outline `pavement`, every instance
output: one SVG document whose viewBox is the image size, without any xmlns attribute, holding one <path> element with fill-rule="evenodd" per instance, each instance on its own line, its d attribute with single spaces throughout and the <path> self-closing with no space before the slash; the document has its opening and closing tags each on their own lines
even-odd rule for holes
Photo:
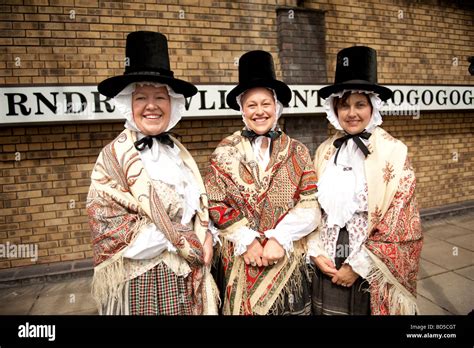
<svg viewBox="0 0 474 348">
<path fill-rule="evenodd" d="M 474 309 L 474 238 L 474 211 L 461 215 L 423 222 L 423 227 L 425 239 L 422 251 L 418 284 L 418 306 L 422 315 L 466 315 Z M 77 278 L 58 280 L 51 280 L 41 283 L 26 285 L 17 285 L 5 288 L 0 288 L 0 315 L 92 315 L 97 314 L 95 304 L 90 294 L 91 276 L 84 276 Z"/>
</svg>

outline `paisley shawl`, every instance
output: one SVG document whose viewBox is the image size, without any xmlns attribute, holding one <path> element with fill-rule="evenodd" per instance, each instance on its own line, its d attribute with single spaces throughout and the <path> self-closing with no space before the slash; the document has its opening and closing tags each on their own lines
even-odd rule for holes
<svg viewBox="0 0 474 348">
<path fill-rule="evenodd" d="M 224 266 L 225 279 L 224 314 L 245 315 L 257 314 L 262 315 L 268 314 L 273 305 L 280 306 L 283 297 L 298 291 L 301 286 L 300 266 L 304 263 L 305 240 L 294 242 L 294 252 L 275 265 L 266 267 L 254 267 L 246 265 L 242 256 L 234 257 L 234 246 L 226 237 L 244 225 L 260 233 L 260 238 L 263 246 L 266 241 L 264 232 L 275 227 L 284 216 L 294 207 L 318 209 L 315 197 L 316 189 L 316 177 L 309 152 L 305 146 L 283 133 L 279 138 L 273 141 L 270 162 L 264 171 L 256 161 L 250 142 L 237 131 L 222 141 L 211 156 L 210 167 L 205 183 L 209 198 L 210 215 L 224 240 L 220 255 Z"/>
<path fill-rule="evenodd" d="M 369 223 L 367 239 L 364 246 L 375 266 L 366 279 L 369 283 L 371 299 L 371 313 L 375 315 L 398 314 L 413 314 L 417 313 L 416 296 L 416 284 L 423 239 L 418 208 L 415 195 L 415 189 L 416 181 L 413 169 L 410 164 L 407 155 L 407 147 L 378 126 L 371 135 L 369 148 L 370 152 L 364 163 L 368 189 Z M 329 160 L 336 150 L 333 144 L 334 140 L 344 135 L 340 131 L 319 146 L 314 161 L 316 168 L 317 177 L 321 177 Z M 318 234 L 313 234 L 313 238 Z"/>
<path fill-rule="evenodd" d="M 109 302 L 111 296 L 119 302 L 125 282 L 129 281 L 131 276 L 124 266 L 123 254 L 126 248 L 134 239 L 143 226 L 153 222 L 178 251 L 178 256 L 166 251 L 162 253 L 175 263 L 179 269 L 191 269 L 186 279 L 192 294 L 192 314 L 217 314 L 216 286 L 208 268 L 203 265 L 203 244 L 208 226 L 208 205 L 203 183 L 196 164 L 189 153 L 176 139 L 172 138 L 175 145 L 179 147 L 182 159 L 192 171 L 201 190 L 201 212 L 197 212 L 194 219 L 194 229 L 172 222 L 168 216 L 152 183 L 134 146 L 136 139 L 136 133 L 126 129 L 102 150 L 93 169 L 87 203 L 87 208 L 93 243 L 94 261 L 93 296 L 100 307 Z"/>
</svg>

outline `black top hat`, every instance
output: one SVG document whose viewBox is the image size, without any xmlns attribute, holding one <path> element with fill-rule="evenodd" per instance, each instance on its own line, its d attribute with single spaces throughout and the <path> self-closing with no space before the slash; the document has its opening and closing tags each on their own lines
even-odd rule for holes
<svg viewBox="0 0 474 348">
<path fill-rule="evenodd" d="M 98 88 L 99 92 L 108 97 L 114 97 L 128 85 L 133 82 L 158 82 L 166 84 L 172 88 L 177 93 L 181 94 L 185 97 L 189 97 L 197 93 L 197 88 L 192 84 L 182 80 L 174 78 L 174 74 L 170 69 L 167 40 L 163 34 L 157 32 L 141 31 L 136 31 L 127 35 L 126 44 L 126 61 L 124 74 L 109 78 L 99 83 Z"/>
<path fill-rule="evenodd" d="M 392 91 L 388 88 L 377 84 L 377 62 L 376 51 L 370 47 L 360 46 L 356 46 L 343 49 L 337 54 L 337 63 L 335 77 L 335 84 L 327 86 L 319 90 L 319 97 L 326 98 L 333 94 L 345 90 L 358 90 L 371 91 L 377 93 L 384 102 L 392 96 Z"/>
<path fill-rule="evenodd" d="M 276 79 L 273 59 L 271 54 L 265 51 L 255 50 L 246 53 L 239 58 L 239 84 L 229 92 L 226 98 L 227 103 L 233 110 L 240 110 L 236 97 L 248 89 L 256 87 L 264 87 L 273 89 L 275 92 L 278 100 L 286 107 L 291 99 L 291 89 L 284 83 Z"/>
</svg>

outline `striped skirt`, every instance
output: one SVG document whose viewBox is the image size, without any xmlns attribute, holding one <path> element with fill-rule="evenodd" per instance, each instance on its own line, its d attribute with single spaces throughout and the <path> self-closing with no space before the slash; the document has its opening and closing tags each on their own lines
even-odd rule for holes
<svg viewBox="0 0 474 348">
<path fill-rule="evenodd" d="M 370 315 L 370 295 L 368 291 L 368 284 L 363 278 L 359 277 L 351 287 L 344 287 L 332 283 L 330 277 L 322 273 L 316 266 L 316 269 L 313 276 L 312 293 L 312 307 L 314 315 Z M 344 228 L 339 231 L 336 250 L 349 250 L 346 247 L 349 243 L 348 231 Z M 338 270 L 341 267 L 345 259 L 345 256 L 335 258 L 335 265 Z"/>
</svg>

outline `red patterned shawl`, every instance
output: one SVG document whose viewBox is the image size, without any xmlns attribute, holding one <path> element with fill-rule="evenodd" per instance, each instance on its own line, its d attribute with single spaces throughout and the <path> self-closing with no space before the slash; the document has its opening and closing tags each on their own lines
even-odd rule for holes
<svg viewBox="0 0 474 348">
<path fill-rule="evenodd" d="M 416 298 L 416 284 L 423 238 L 419 214 L 415 196 L 415 186 L 416 182 L 414 172 L 408 160 L 406 146 L 382 129 L 377 127 L 370 138 L 369 155 L 365 161 L 365 170 L 368 187 L 369 221 L 368 236 L 365 244 L 365 248 L 374 263 L 375 267 L 367 278 L 370 284 L 371 304 L 371 314 L 413 314 L 417 313 Z M 315 162 L 318 178 L 323 172 L 327 162 L 336 150 L 333 144 L 334 140 L 343 135 L 339 132 L 319 146 L 316 153 Z"/>
<path fill-rule="evenodd" d="M 274 228 L 292 207 L 318 208 L 315 199 L 316 186 L 315 174 L 309 152 L 305 146 L 283 134 L 274 141 L 269 163 L 265 171 L 256 162 L 250 142 L 237 131 L 222 141 L 211 156 L 209 172 L 205 179 L 205 183 L 209 198 L 209 214 L 224 238 L 221 256 L 224 262 L 226 289 L 224 308 L 224 314 L 267 314 L 279 295 L 291 286 L 289 280 L 303 259 L 304 242 L 295 243 L 295 250 L 291 258 L 270 267 L 252 267 L 244 264 L 242 256 L 234 257 L 233 246 L 225 237 L 242 226 L 246 226 L 260 233 L 263 241 L 265 231 Z"/>
<path fill-rule="evenodd" d="M 173 222 L 169 218 L 153 185 L 133 144 L 136 139 L 135 133 L 125 129 L 119 136 L 101 151 L 92 174 L 87 206 L 90 225 L 92 232 L 95 267 L 93 286 L 93 295 L 100 304 L 106 303 L 110 296 L 120 297 L 120 289 L 127 280 L 123 267 L 123 252 L 143 226 L 152 222 L 163 232 L 168 240 L 177 248 L 179 256 L 186 260 L 192 270 L 191 275 L 187 278 L 193 291 L 193 314 L 201 314 L 207 310 L 203 306 L 208 298 L 204 284 L 211 286 L 213 281 L 206 267 L 203 267 L 203 252 L 202 245 L 208 225 L 207 199 L 204 193 L 204 187 L 196 164 L 185 148 L 176 139 L 172 140 L 180 149 L 183 160 L 194 173 L 196 180 L 202 187 L 201 204 L 202 212 L 195 215 L 194 230 Z"/>
</svg>

